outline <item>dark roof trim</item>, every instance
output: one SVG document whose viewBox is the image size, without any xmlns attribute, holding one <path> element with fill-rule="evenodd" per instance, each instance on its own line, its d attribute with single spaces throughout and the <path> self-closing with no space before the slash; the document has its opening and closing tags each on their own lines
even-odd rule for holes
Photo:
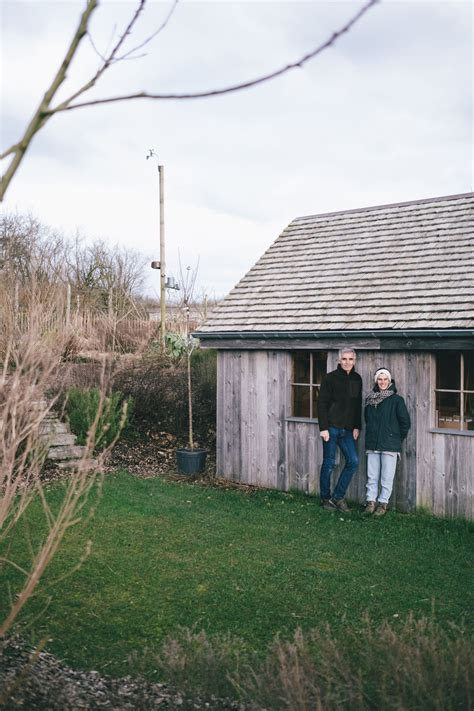
<svg viewBox="0 0 474 711">
<path fill-rule="evenodd" d="M 355 208 L 336 211 L 299 216 L 293 219 L 292 223 L 301 220 L 324 217 L 349 214 L 389 208 L 401 207 L 413 205 L 420 205 L 426 203 L 440 202 L 445 201 L 471 197 L 474 195 L 473 191 L 465 193 L 434 197 L 402 202 L 368 206 L 360 208 Z"/>
<path fill-rule="evenodd" d="M 458 338 L 474 337 L 474 329 L 408 329 L 402 330 L 375 329 L 371 330 L 303 331 L 237 331 L 193 332 L 193 336 L 202 340 L 211 339 L 223 340 L 232 339 L 248 340 L 259 339 L 303 339 L 342 338 L 346 339 L 357 338 L 412 338 L 435 337 Z"/>
</svg>

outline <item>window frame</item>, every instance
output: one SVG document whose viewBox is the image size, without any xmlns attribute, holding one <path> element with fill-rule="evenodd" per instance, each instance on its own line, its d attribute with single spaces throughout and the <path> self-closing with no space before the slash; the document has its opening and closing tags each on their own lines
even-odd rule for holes
<svg viewBox="0 0 474 711">
<path fill-rule="evenodd" d="M 326 369 L 324 375 L 327 373 L 328 351 L 324 350 L 295 350 L 291 352 L 291 368 L 290 391 L 290 414 L 286 419 L 288 420 L 306 422 L 318 422 L 319 418 L 314 416 L 313 407 L 313 391 L 317 390 L 319 394 L 321 383 L 312 382 L 315 370 L 314 365 L 315 355 L 319 356 L 321 360 L 325 359 L 325 365 Z M 309 388 L 309 402 L 310 412 L 309 416 L 294 415 L 294 399 L 295 387 L 305 387 Z M 310 365 L 309 382 L 304 383 L 295 381 L 295 355 L 309 354 L 310 358 Z"/>
<path fill-rule="evenodd" d="M 436 387 L 438 372 L 438 353 L 435 354 L 434 410 L 435 428 L 436 432 L 450 434 L 466 434 L 474 437 L 474 431 L 464 427 L 465 421 L 464 415 L 465 395 L 474 395 L 474 391 L 464 387 L 465 383 L 465 364 L 464 360 L 466 351 L 461 350 L 451 351 L 452 354 L 460 357 L 460 388 L 456 389 L 440 388 Z M 440 426 L 439 421 L 439 410 L 437 406 L 437 393 L 451 393 L 458 394 L 460 398 L 459 411 L 458 415 L 459 417 L 459 427 Z"/>
</svg>

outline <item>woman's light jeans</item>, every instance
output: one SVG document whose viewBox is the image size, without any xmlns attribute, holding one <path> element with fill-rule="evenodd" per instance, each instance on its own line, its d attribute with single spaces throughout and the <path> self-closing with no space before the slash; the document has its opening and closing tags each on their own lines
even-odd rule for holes
<svg viewBox="0 0 474 711">
<path fill-rule="evenodd" d="M 367 469 L 367 474 L 368 478 L 366 488 L 366 501 L 376 501 L 387 504 L 392 492 L 398 457 L 398 453 L 394 452 L 368 452 Z"/>
</svg>

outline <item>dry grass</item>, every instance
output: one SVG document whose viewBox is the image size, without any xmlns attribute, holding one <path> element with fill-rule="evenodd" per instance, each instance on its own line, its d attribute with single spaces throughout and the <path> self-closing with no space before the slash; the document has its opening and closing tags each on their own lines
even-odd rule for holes
<svg viewBox="0 0 474 711">
<path fill-rule="evenodd" d="M 275 638 L 264 660 L 248 653 L 242 640 L 225 635 L 209 637 L 203 632 L 183 629 L 177 637 L 168 637 L 156 662 L 158 670 L 167 681 L 183 690 L 209 696 L 214 695 L 237 697 L 251 709 L 310 711 L 327 709 L 412 711 L 419 709 L 442 711 L 473 708 L 474 698 L 474 657 L 472 643 L 460 626 L 446 629 L 428 619 L 415 620 L 410 616 L 401 628 L 385 622 L 375 627 L 368 618 L 362 631 L 349 630 L 344 642 L 334 639 L 329 625 L 305 632 L 298 628 L 291 639 Z"/>
<path fill-rule="evenodd" d="M 55 512 L 48 503 L 41 478 L 41 473 L 47 454 L 47 446 L 41 436 L 42 428 L 55 401 L 46 397 L 49 384 L 58 379 L 58 370 L 65 353 L 70 347 L 71 333 L 51 330 L 50 314 L 61 307 L 61 293 L 59 289 L 32 281 L 30 293 L 24 301 L 26 317 L 18 328 L 15 298 L 5 280 L 0 298 L 1 356 L 0 400 L 0 545 L 12 541 L 33 498 L 41 500 L 44 519 L 47 525 L 40 539 L 29 539 L 30 558 L 27 566 L 19 567 L 6 546 L 0 561 L 0 569 L 11 566 L 21 573 L 21 585 L 10 592 L 10 604 L 8 613 L 0 622 L 0 636 L 4 636 L 14 623 L 27 601 L 33 594 L 44 572 L 60 546 L 66 532 L 80 520 L 90 492 L 96 480 L 95 471 L 100 470 L 101 463 L 97 461 L 93 472 L 90 466 L 99 414 L 89 434 L 83 455 L 71 472 L 61 506 Z M 103 410 L 106 388 L 106 366 L 103 367 L 99 412 Z M 80 560 L 87 555 L 89 544 L 86 545 Z"/>
</svg>

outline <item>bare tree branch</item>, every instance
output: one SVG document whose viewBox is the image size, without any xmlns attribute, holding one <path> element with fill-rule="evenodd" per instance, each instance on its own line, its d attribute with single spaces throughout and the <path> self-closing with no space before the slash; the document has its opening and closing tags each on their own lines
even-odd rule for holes
<svg viewBox="0 0 474 711">
<path fill-rule="evenodd" d="M 21 147 L 21 142 L 17 142 L 19 143 L 14 144 L 7 149 L 4 153 L 0 154 L 0 160 L 2 160 L 10 155 L 16 151 Z"/>
<path fill-rule="evenodd" d="M 34 136 L 51 116 L 46 111 L 49 107 L 53 98 L 66 78 L 67 72 L 82 39 L 87 32 L 88 23 L 93 12 L 98 4 L 98 0 L 87 0 L 86 8 L 81 16 L 80 21 L 64 59 L 51 85 L 44 95 L 40 104 L 29 124 L 22 139 L 16 146 L 13 159 L 2 177 L 0 189 L 0 200 L 2 200 L 10 182 L 19 167 L 29 145 Z M 11 154 L 10 148 L 1 158 Z"/>
<path fill-rule="evenodd" d="M 95 100 L 74 104 L 65 105 L 65 102 L 50 110 L 51 114 L 63 111 L 67 111 L 88 106 L 105 104 L 136 99 L 175 100 L 206 98 L 232 93 L 262 84 L 280 76 L 295 68 L 301 68 L 309 61 L 333 45 L 340 36 L 348 32 L 364 14 L 381 0 L 369 0 L 343 27 L 333 33 L 329 39 L 297 60 L 282 67 L 272 72 L 250 80 L 223 88 L 197 92 L 158 94 L 143 92 Z"/>
<path fill-rule="evenodd" d="M 99 58 L 101 62 L 105 62 L 106 58 L 107 52 L 103 54 L 100 52 L 95 43 L 90 32 L 87 33 L 89 41 L 94 51 L 97 55 Z M 111 44 L 113 36 L 115 35 L 116 28 L 114 25 L 114 29 L 112 31 L 110 42 Z"/>
<path fill-rule="evenodd" d="M 146 45 L 160 33 L 167 25 L 176 8 L 179 0 L 175 0 L 167 16 L 159 28 L 140 44 L 126 52 L 122 56 L 118 56 L 120 50 L 131 33 L 143 10 L 147 0 L 139 0 L 138 6 L 125 29 L 120 35 L 118 40 L 112 50 L 103 58 L 98 50 L 89 34 L 89 38 L 94 49 L 101 59 L 101 64 L 93 77 L 54 109 L 49 108 L 54 96 L 66 77 L 67 70 L 76 54 L 79 44 L 85 34 L 88 34 L 88 27 L 91 14 L 98 5 L 100 0 L 87 0 L 86 8 L 80 19 L 79 24 L 65 58 L 54 80 L 30 122 L 21 141 L 10 147 L 1 155 L 0 160 L 13 154 L 13 159 L 2 177 L 0 189 L 0 201 L 2 201 L 7 189 L 21 162 L 28 147 L 34 136 L 55 113 L 64 109 L 73 101 L 93 87 L 110 66 L 125 59 L 139 58 L 138 56 L 132 57 L 131 55 Z"/>
<path fill-rule="evenodd" d="M 144 8 L 146 0 L 140 0 L 137 8 L 124 31 L 119 37 L 117 42 L 110 53 L 103 59 L 103 63 L 99 68 L 94 76 L 72 95 L 61 104 L 68 104 L 80 95 L 95 85 L 95 84 L 103 73 L 107 70 L 109 66 L 119 60 L 117 54 L 131 32 L 133 28 Z"/>
<path fill-rule="evenodd" d="M 154 32 L 141 43 L 135 47 L 129 50 L 124 54 L 118 57 L 111 57 L 107 58 L 107 51 L 103 55 L 97 48 L 90 33 L 88 35 L 91 44 L 94 50 L 106 67 L 101 68 L 101 73 L 111 64 L 128 59 L 137 59 L 146 56 L 146 54 L 135 56 L 131 56 L 151 42 L 159 34 L 166 28 L 175 10 L 179 0 L 174 0 L 173 4 L 168 14 L 163 22 L 155 32 Z M 144 3 L 141 3 L 141 5 L 136 13 L 129 26 L 134 24 L 139 14 L 143 8 Z M 81 93 L 88 88 L 89 82 L 78 92 Z M 101 74 L 97 73 L 94 78 L 94 84 Z M 67 101 L 71 101 L 78 95 L 77 93 L 72 97 L 70 97 Z M 125 37 L 125 32 L 121 39 Z"/>
<path fill-rule="evenodd" d="M 60 111 L 81 95 L 91 89 L 110 66 L 121 59 L 117 55 L 120 49 L 131 32 L 145 6 L 146 0 L 140 0 L 139 4 L 135 12 L 124 31 L 120 36 L 117 42 L 107 57 L 103 59 L 103 63 L 99 68 L 94 76 L 74 93 L 55 108 L 49 112 L 51 115 Z"/>
<path fill-rule="evenodd" d="M 178 4 L 179 0 L 175 0 L 167 16 L 159 28 L 151 35 L 140 44 L 134 48 L 130 50 L 120 57 L 117 61 L 122 60 L 128 58 L 137 51 L 141 49 L 151 42 L 153 39 L 165 29 L 171 18 Z"/>
<path fill-rule="evenodd" d="M 167 16 L 161 26 L 143 42 L 121 56 L 117 56 L 125 41 L 130 36 L 133 29 L 145 7 L 146 0 L 139 0 L 139 4 L 128 24 L 110 53 L 103 59 L 103 63 L 99 68 L 94 76 L 74 93 L 55 108 L 51 109 L 49 113 L 53 114 L 63 110 L 68 106 L 77 98 L 91 89 L 110 66 L 125 59 L 131 58 L 130 55 L 137 51 L 147 44 L 159 34 L 167 25 L 176 7 L 179 0 L 175 0 L 173 5 Z"/>
<path fill-rule="evenodd" d="M 193 99 L 213 97 L 235 92 L 262 84 L 285 74 L 293 69 L 302 67 L 309 61 L 333 45 L 340 36 L 348 32 L 370 8 L 381 0 L 368 0 L 359 10 L 343 27 L 336 31 L 323 43 L 297 60 L 269 73 L 250 80 L 219 89 L 196 92 L 162 94 L 143 92 L 76 103 L 74 101 L 93 87 L 110 66 L 125 59 L 138 58 L 130 56 L 151 41 L 165 28 L 174 12 L 179 0 L 175 0 L 167 16 L 161 26 L 139 45 L 119 56 L 119 52 L 130 35 L 146 4 L 146 0 L 140 0 L 137 8 L 124 31 L 107 57 L 101 57 L 101 63 L 95 75 L 68 98 L 52 108 L 52 100 L 66 78 L 68 69 L 77 51 L 80 42 L 87 32 L 91 14 L 99 4 L 99 0 L 87 0 L 87 4 L 66 55 L 54 79 L 29 124 L 22 139 L 17 143 L 11 146 L 1 155 L 0 159 L 13 155 L 11 162 L 2 178 L 0 189 L 0 201 L 2 200 L 34 136 L 54 114 L 75 109 L 136 99 L 173 100 Z"/>
</svg>

